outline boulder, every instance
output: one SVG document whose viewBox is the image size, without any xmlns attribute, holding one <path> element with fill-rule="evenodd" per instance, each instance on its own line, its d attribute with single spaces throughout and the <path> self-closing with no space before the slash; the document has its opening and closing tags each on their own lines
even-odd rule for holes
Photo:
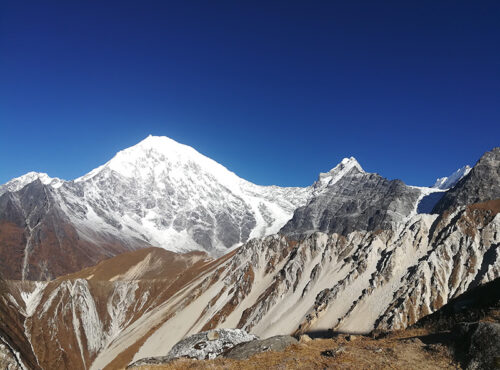
<svg viewBox="0 0 500 370">
<path fill-rule="evenodd" d="M 258 337 L 243 330 L 239 329 L 216 329 L 192 335 L 178 342 L 169 352 L 166 356 L 152 357 L 141 359 L 129 365 L 127 368 L 133 368 L 139 366 L 165 364 L 177 358 L 191 358 L 200 360 L 205 359 L 213 359 L 228 350 L 239 344 L 257 340 Z"/>
<path fill-rule="evenodd" d="M 297 344 L 298 340 L 292 336 L 286 335 L 280 335 L 261 340 L 256 340 L 249 342 L 240 344 L 225 352 L 223 356 L 227 358 L 236 359 L 246 359 L 258 353 L 269 351 L 282 351 L 286 348 L 292 344 Z"/>
<path fill-rule="evenodd" d="M 464 353 L 465 368 L 469 370 L 482 369 L 495 369 L 500 368 L 500 324 L 488 322 L 478 322 L 474 323 L 460 323 L 454 329 L 454 335 L 456 339 L 458 351 Z"/>
</svg>

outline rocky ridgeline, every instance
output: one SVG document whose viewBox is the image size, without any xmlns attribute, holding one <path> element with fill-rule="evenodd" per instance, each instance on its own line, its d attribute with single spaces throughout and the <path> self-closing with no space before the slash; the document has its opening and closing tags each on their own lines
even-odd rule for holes
<svg viewBox="0 0 500 370">
<path fill-rule="evenodd" d="M 0 187 L 0 232 L 9 238 L 0 245 L 0 251 L 4 258 L 0 265 L 4 277 L 11 279 L 43 280 L 50 279 L 91 266 L 106 258 L 143 247 L 156 246 L 179 252 L 202 249 L 214 256 L 220 256 L 230 248 L 243 243 L 254 237 L 261 237 L 276 233 L 292 216 L 295 209 L 304 204 L 338 173 L 335 169 L 324 175 L 321 182 L 304 188 L 293 187 L 259 186 L 242 179 L 219 164 L 188 147 L 165 137 L 148 137 L 137 145 L 122 151 L 104 165 L 73 181 L 51 179 L 45 174 L 29 173 Z"/>
<path fill-rule="evenodd" d="M 377 174 L 367 173 L 354 166 L 338 181 L 328 186 L 318 195 L 314 197 L 304 206 L 297 209 L 294 214 L 292 219 L 281 229 L 281 233 L 297 237 L 317 231 L 328 233 L 336 233 L 346 235 L 354 231 L 371 231 L 379 229 L 391 229 L 396 225 L 412 214 L 421 195 L 421 190 L 405 185 L 401 180 L 394 180 L 390 181 Z"/>
<path fill-rule="evenodd" d="M 464 177 L 451 189 L 443 197 L 435 206 L 433 212 L 436 213 L 442 213 L 447 210 L 461 206 L 500 198 L 500 147 L 497 147 L 492 150 L 485 153 L 465 177 Z"/>
</svg>

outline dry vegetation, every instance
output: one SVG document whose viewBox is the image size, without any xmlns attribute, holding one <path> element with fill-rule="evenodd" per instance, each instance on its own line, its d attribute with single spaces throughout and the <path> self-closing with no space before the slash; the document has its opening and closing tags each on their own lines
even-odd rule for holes
<svg viewBox="0 0 500 370">
<path fill-rule="evenodd" d="M 350 369 L 456 369 L 461 367 L 455 362 L 447 347 L 439 344 L 434 344 L 433 336 L 424 329 L 414 329 L 401 332 L 393 333 L 383 339 L 376 339 L 360 336 L 354 336 L 348 341 L 345 336 L 339 336 L 333 339 L 316 339 L 309 342 L 290 346 L 283 352 L 264 352 L 253 356 L 246 360 L 235 360 L 220 358 L 213 360 L 202 360 L 180 359 L 166 365 L 144 366 L 136 368 L 142 370 L 153 370 L 166 369 L 170 370 L 193 369 L 239 369 L 243 370 L 260 369 L 323 369 L 327 368 Z M 333 357 L 321 354 L 329 350 Z"/>
</svg>

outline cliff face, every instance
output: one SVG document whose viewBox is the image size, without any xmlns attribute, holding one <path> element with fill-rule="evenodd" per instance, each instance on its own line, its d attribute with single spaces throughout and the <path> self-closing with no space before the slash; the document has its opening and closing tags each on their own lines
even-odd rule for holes
<svg viewBox="0 0 500 370">
<path fill-rule="evenodd" d="M 436 213 L 441 213 L 452 208 L 469 204 L 498 199 L 500 198 L 500 147 L 497 147 L 483 155 L 469 173 L 464 177 L 451 189 L 443 197 L 435 206 L 433 212 Z"/>
<path fill-rule="evenodd" d="M 354 231 L 373 231 L 378 229 L 389 230 L 415 212 L 417 203 L 422 193 L 418 188 L 411 187 L 398 180 L 390 181 L 376 174 L 366 173 L 354 167 L 335 183 L 326 187 L 321 193 L 314 197 L 304 206 L 297 209 L 294 214 L 292 219 L 281 229 L 281 233 L 292 236 L 298 236 L 318 231 L 346 235 Z"/>
</svg>

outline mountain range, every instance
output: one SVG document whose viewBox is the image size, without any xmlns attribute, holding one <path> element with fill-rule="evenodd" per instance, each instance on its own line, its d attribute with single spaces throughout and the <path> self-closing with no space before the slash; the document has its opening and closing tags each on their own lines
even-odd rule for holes
<svg viewBox="0 0 500 370">
<path fill-rule="evenodd" d="M 317 182 L 305 188 L 293 187 L 261 186 L 248 182 L 192 148 L 165 137 L 150 136 L 134 146 L 119 152 L 110 161 L 75 180 L 67 181 L 32 172 L 8 182 L 0 187 L 0 226 L 4 240 L 0 252 L 4 257 L 4 263 L 0 263 L 4 276 L 15 279 L 45 280 L 76 271 L 123 252 L 151 246 L 155 246 L 178 252 L 202 250 L 215 257 L 220 256 L 252 238 L 259 238 L 289 229 L 302 234 L 306 229 L 346 233 L 355 229 L 372 230 L 380 226 L 387 227 L 416 212 L 415 206 L 424 195 L 435 193 L 440 195 L 445 184 L 451 185 L 461 178 L 455 174 L 432 188 L 409 187 L 398 181 L 389 181 L 376 174 L 366 174 L 354 157 L 346 158 L 329 172 L 320 174 Z M 372 202 L 375 195 L 384 197 L 369 206 L 371 214 L 365 212 L 363 218 L 358 217 L 359 209 L 355 212 L 357 198 L 364 197 Z M 323 209 L 314 211 L 315 203 L 330 202 L 328 212 L 337 214 L 334 225 L 326 225 L 325 220 L 330 218 Z M 388 209 L 383 215 L 374 215 L 379 209 Z M 392 199 L 382 196 L 387 192 L 391 193 Z M 297 209 L 296 216 L 287 224 Z"/>
<path fill-rule="evenodd" d="M 0 326 L 0 341 L 21 368 L 121 368 L 141 358 L 164 355 L 175 344 L 187 335 L 217 328 L 240 328 L 262 337 L 333 330 L 352 333 L 404 329 L 466 291 L 500 277 L 500 147 L 484 154 L 472 168 L 465 166 L 447 178 L 438 179 L 432 187 L 415 187 L 365 171 L 354 158 L 346 158 L 307 188 L 291 188 L 253 185 L 195 150 L 167 138 L 150 136 L 136 145 L 122 151 L 104 165 L 73 181 L 49 178 L 46 174 L 30 173 L 0 186 L 0 270 L 3 277 L 0 314 L 9 318 L 9 326 Z"/>
</svg>

